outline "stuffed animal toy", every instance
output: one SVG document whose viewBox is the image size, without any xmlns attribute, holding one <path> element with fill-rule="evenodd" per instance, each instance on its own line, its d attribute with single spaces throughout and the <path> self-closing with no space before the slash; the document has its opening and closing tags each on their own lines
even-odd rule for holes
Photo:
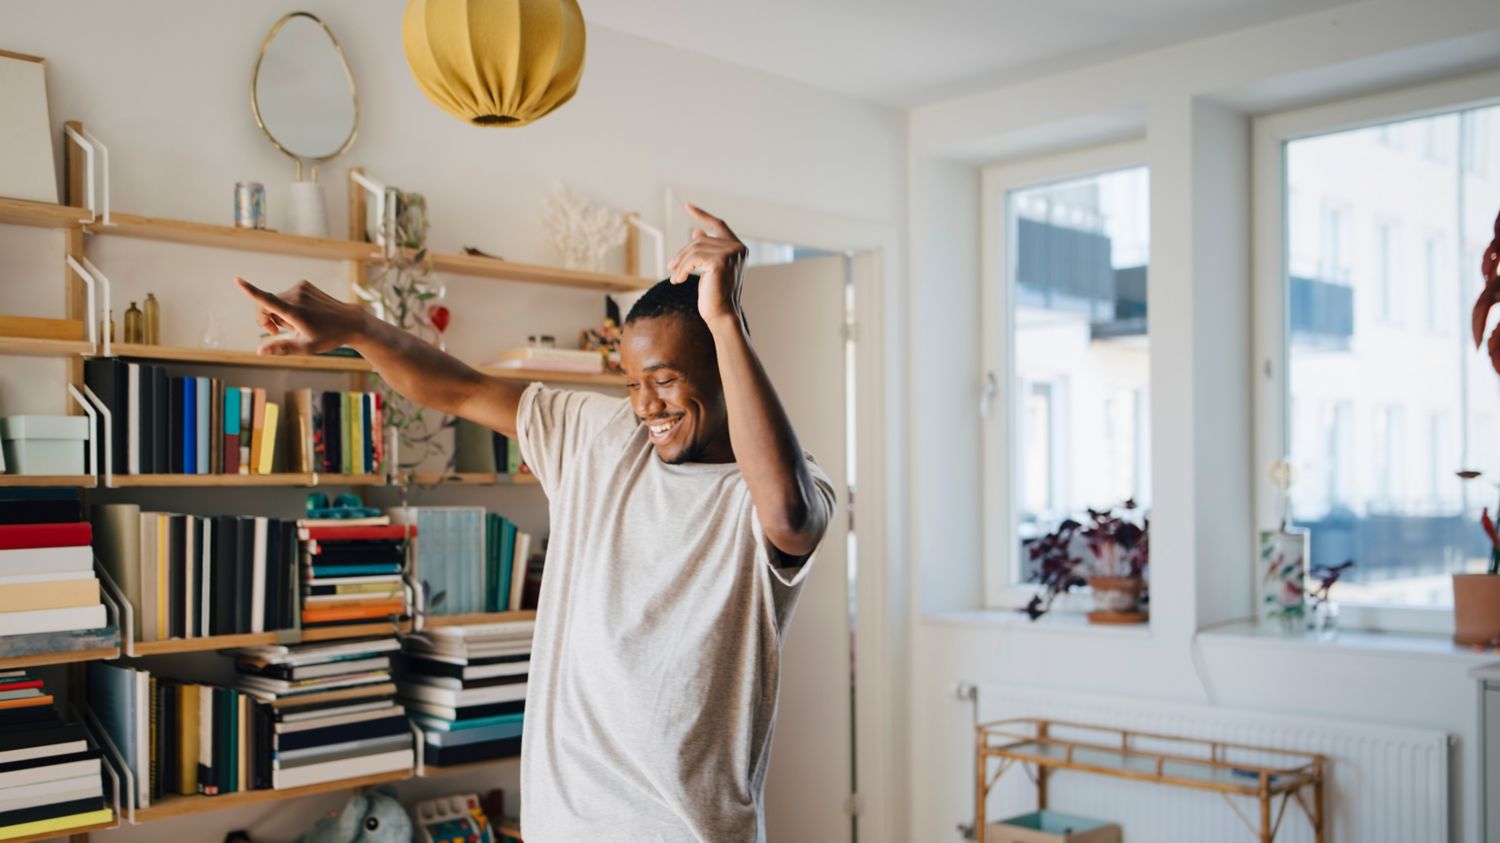
<svg viewBox="0 0 1500 843">
<path fill-rule="evenodd" d="M 297 843 L 408 843 L 412 838 L 412 825 L 393 788 L 381 787 L 354 795 L 339 813 L 321 819 L 310 830 L 299 837 Z"/>
</svg>

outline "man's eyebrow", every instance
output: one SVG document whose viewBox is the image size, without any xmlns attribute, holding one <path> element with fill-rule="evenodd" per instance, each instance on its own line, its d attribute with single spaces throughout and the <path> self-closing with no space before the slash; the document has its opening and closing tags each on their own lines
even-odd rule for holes
<svg viewBox="0 0 1500 843">
<path fill-rule="evenodd" d="M 656 364 L 649 365 L 643 368 L 643 372 L 652 372 L 664 369 L 672 369 L 673 367 L 666 363 L 654 363 Z"/>
</svg>

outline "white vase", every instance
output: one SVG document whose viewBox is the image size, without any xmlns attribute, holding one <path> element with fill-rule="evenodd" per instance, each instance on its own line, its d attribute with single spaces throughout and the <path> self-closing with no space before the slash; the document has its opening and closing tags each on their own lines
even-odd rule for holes
<svg viewBox="0 0 1500 843">
<path fill-rule="evenodd" d="M 291 182 L 289 195 L 287 225 L 288 233 L 305 236 L 326 238 L 328 234 L 327 215 L 323 192 L 319 183 L 311 181 Z"/>
</svg>

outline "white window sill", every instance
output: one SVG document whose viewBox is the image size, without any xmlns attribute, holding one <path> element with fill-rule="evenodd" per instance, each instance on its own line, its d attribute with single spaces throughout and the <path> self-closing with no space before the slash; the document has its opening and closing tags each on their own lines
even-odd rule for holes
<svg viewBox="0 0 1500 843">
<path fill-rule="evenodd" d="M 1033 621 L 1019 610 L 994 609 L 927 613 L 922 616 L 923 623 L 936 626 L 999 629 L 1022 633 L 1089 635 L 1100 635 L 1118 637 L 1150 638 L 1150 624 L 1091 624 L 1084 613 L 1054 610 Z"/>
<path fill-rule="evenodd" d="M 1242 622 L 1199 632 L 1198 641 L 1216 645 L 1296 648 L 1304 653 L 1310 648 L 1385 655 L 1401 655 L 1422 658 L 1444 658 L 1477 665 L 1494 661 L 1500 652 L 1492 648 L 1476 648 L 1457 645 L 1446 635 L 1411 633 L 1377 632 L 1352 629 L 1340 629 L 1327 636 L 1304 630 L 1287 632 L 1278 624 L 1258 624 L 1251 622 Z"/>
</svg>

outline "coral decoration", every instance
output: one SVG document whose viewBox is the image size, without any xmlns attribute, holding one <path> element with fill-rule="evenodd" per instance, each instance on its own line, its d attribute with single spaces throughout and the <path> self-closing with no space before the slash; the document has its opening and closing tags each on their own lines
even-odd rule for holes
<svg viewBox="0 0 1500 843">
<path fill-rule="evenodd" d="M 1475 303 L 1472 315 L 1472 331 L 1476 349 L 1481 344 L 1489 313 L 1493 305 L 1500 302 L 1500 215 L 1496 216 L 1494 238 L 1486 249 L 1481 262 L 1481 268 L 1485 284 L 1484 288 Z M 1500 373 L 1500 327 L 1497 328 L 1488 339 L 1488 353 L 1495 372 Z"/>
<path fill-rule="evenodd" d="M 610 250 L 623 244 L 627 237 L 627 224 L 623 216 L 607 207 L 594 204 L 571 187 L 559 184 L 547 201 L 542 220 L 552 245 L 561 253 L 566 269 L 602 271 L 604 264 L 604 255 Z"/>
</svg>

